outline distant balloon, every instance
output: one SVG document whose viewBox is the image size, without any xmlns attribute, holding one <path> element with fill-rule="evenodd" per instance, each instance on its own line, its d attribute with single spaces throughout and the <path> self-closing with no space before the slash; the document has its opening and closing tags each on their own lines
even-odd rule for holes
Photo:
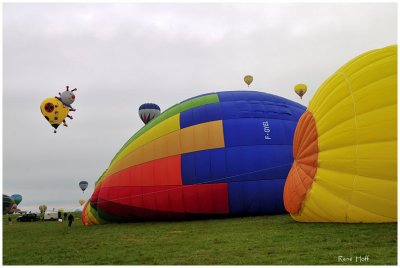
<svg viewBox="0 0 400 268">
<path fill-rule="evenodd" d="M 14 203 L 13 199 L 10 196 L 6 195 L 3 194 L 3 215 L 7 214 L 11 209 Z"/>
<path fill-rule="evenodd" d="M 246 75 L 244 78 L 244 82 L 249 86 L 252 82 L 253 81 L 253 77 L 250 75 Z"/>
<path fill-rule="evenodd" d="M 139 115 L 142 121 L 146 124 L 152 120 L 157 116 L 159 115 L 161 111 L 159 106 L 157 104 L 151 103 L 143 103 L 139 108 Z"/>
<path fill-rule="evenodd" d="M 82 206 L 86 201 L 84 199 L 80 199 L 79 202 L 80 205 Z"/>
<path fill-rule="evenodd" d="M 88 186 L 88 182 L 86 181 L 81 181 L 80 183 L 79 181 L 79 186 L 82 191 L 84 192 Z"/>
<path fill-rule="evenodd" d="M 307 91 L 307 86 L 304 84 L 297 84 L 296 86 L 295 84 L 294 90 L 296 94 L 300 96 L 301 100 L 302 98 L 302 97 Z"/>
<path fill-rule="evenodd" d="M 21 210 L 17 208 L 17 204 L 14 202 L 11 209 L 8 211 L 8 214 L 13 214 L 21 211 Z"/>
<path fill-rule="evenodd" d="M 47 206 L 43 204 L 39 206 L 39 210 L 41 213 L 45 213 L 47 209 Z"/>
<path fill-rule="evenodd" d="M 22 200 L 22 196 L 19 194 L 14 194 L 12 195 L 11 196 L 12 200 L 13 199 L 17 206 L 19 205 Z"/>
</svg>

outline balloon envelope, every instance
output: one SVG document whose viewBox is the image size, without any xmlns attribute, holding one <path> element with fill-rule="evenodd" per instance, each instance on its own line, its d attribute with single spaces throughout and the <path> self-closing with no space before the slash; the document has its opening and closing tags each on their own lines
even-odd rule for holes
<svg viewBox="0 0 400 268">
<path fill-rule="evenodd" d="M 85 200 L 81 199 L 80 198 L 79 203 L 81 206 L 85 203 Z"/>
<path fill-rule="evenodd" d="M 307 91 L 307 86 L 304 84 L 297 84 L 296 86 L 295 84 L 294 90 L 296 94 L 300 96 L 301 99 L 302 97 Z"/>
<path fill-rule="evenodd" d="M 11 197 L 15 202 L 18 206 L 21 202 L 22 200 L 22 195 L 18 194 L 15 194 L 11 195 Z"/>
<path fill-rule="evenodd" d="M 292 161 L 292 144 L 294 131 L 297 121 L 305 109 L 302 105 L 274 95 L 252 91 L 229 91 L 201 95 L 182 102 L 165 111 L 131 137 L 113 159 L 109 167 L 97 182 L 94 192 L 82 213 L 82 220 L 85 225 L 101 223 L 108 221 L 169 220 L 203 217 L 285 213 L 283 202 L 283 186 Z"/>
<path fill-rule="evenodd" d="M 144 103 L 146 104 L 142 104 L 139 108 L 139 115 L 142 121 L 146 124 L 152 120 L 157 116 L 160 114 L 160 108 L 157 104 L 151 103 Z"/>
<path fill-rule="evenodd" d="M 79 186 L 82 191 L 85 191 L 88 186 L 88 182 L 86 181 L 81 181 L 80 183 L 79 181 Z"/>
<path fill-rule="evenodd" d="M 295 220 L 303 222 L 397 222 L 397 45 L 381 49 L 373 50 L 356 57 L 341 68 L 322 84 L 310 102 L 309 107 L 299 121 L 294 138 L 294 162 L 285 184 L 284 195 L 285 206 Z"/>
<path fill-rule="evenodd" d="M 252 82 L 253 81 L 253 77 L 250 75 L 246 75 L 244 78 L 245 83 L 249 86 Z"/>
<path fill-rule="evenodd" d="M 3 194 L 3 215 L 7 214 L 10 210 L 12 207 L 14 203 L 14 201 L 10 196 L 6 195 Z"/>
<path fill-rule="evenodd" d="M 50 98 L 44 99 L 40 106 L 40 109 L 42 114 L 45 118 L 54 128 L 55 129 L 57 129 L 60 124 L 61 124 L 68 114 L 69 112 L 69 107 L 63 105 L 61 101 L 54 97 Z"/>
<path fill-rule="evenodd" d="M 47 206 L 43 204 L 39 206 L 39 211 L 42 213 L 46 212 L 47 208 Z"/>
</svg>

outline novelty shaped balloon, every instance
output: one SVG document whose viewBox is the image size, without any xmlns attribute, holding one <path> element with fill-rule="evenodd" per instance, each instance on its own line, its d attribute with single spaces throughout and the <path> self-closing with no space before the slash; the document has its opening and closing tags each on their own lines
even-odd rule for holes
<svg viewBox="0 0 400 268">
<path fill-rule="evenodd" d="M 307 86 L 304 84 L 297 84 L 296 86 L 295 84 L 294 90 L 296 94 L 300 96 L 301 100 L 302 98 L 302 97 L 307 91 Z"/>
<path fill-rule="evenodd" d="M 285 207 L 296 221 L 307 222 L 397 222 L 397 45 L 366 52 L 347 63 L 322 84 L 311 100 L 308 108 L 298 123 L 294 139 L 294 162 L 287 179 L 284 191 Z"/>
<path fill-rule="evenodd" d="M 75 96 L 72 92 L 77 90 L 76 88 L 70 91 L 69 92 L 69 87 L 68 85 L 63 93 L 59 93 L 60 97 L 55 97 L 47 98 L 41 103 L 40 108 L 42 114 L 48 122 L 52 125 L 54 129 L 54 133 L 56 133 L 58 127 L 62 122 L 65 127 L 68 127 L 64 118 L 69 117 L 72 121 L 73 117 L 69 115 L 69 111 L 77 111 L 69 105 L 75 100 Z"/>
<path fill-rule="evenodd" d="M 139 115 L 142 121 L 146 124 L 152 120 L 157 116 L 160 114 L 160 108 L 157 104 L 151 103 L 144 103 L 146 104 L 142 104 L 139 108 Z"/>
<path fill-rule="evenodd" d="M 96 224 L 108 221 L 168 220 L 185 219 L 223 215 L 244 215 L 284 213 L 283 198 L 283 186 L 293 160 L 292 151 L 292 144 L 295 127 L 299 118 L 305 109 L 302 105 L 274 95 L 252 91 L 230 91 L 202 95 L 192 98 L 173 106 L 151 121 L 130 138 L 114 158 L 109 167 L 98 181 L 90 200 L 83 209 L 82 218 L 84 225 Z"/>
<path fill-rule="evenodd" d="M 253 77 L 250 75 L 246 75 L 244 78 L 245 83 L 249 86 L 252 82 L 253 81 Z"/>
<path fill-rule="evenodd" d="M 11 196 L 12 200 L 13 199 L 17 206 L 19 205 L 22 200 L 22 195 L 18 194 L 14 194 L 12 195 Z"/>
<path fill-rule="evenodd" d="M 79 186 L 82 191 L 84 192 L 88 186 L 88 182 L 86 181 L 81 181 L 80 183 L 79 181 Z"/>
<path fill-rule="evenodd" d="M 69 91 L 69 86 L 66 86 L 66 90 L 64 92 L 60 93 L 59 94 L 60 97 L 57 99 L 61 100 L 64 105 L 69 107 L 72 108 L 70 105 L 75 101 L 75 95 L 72 93 L 78 89 L 76 88 L 72 89 L 74 90 Z"/>
<path fill-rule="evenodd" d="M 14 201 L 10 196 L 6 195 L 3 194 L 3 215 L 7 214 L 11 209 L 14 203 Z"/>
</svg>

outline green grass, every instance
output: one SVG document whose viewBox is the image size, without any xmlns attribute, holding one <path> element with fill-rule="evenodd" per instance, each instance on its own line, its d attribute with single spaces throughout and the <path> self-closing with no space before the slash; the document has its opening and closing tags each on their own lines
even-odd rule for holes
<svg viewBox="0 0 400 268">
<path fill-rule="evenodd" d="M 3 217 L 3 265 L 137 265 L 141 264 L 186 265 L 215 265 L 219 264 L 244 265 L 299 264 L 342 265 L 342 264 L 355 265 L 363 264 L 370 265 L 382 264 L 397 265 L 397 224 L 344 224 L 322 223 L 298 223 L 292 220 L 289 215 L 279 215 L 197 221 L 175 222 L 151 222 L 124 224 L 111 224 L 86 227 L 77 219 L 69 229 L 66 223 L 50 222 L 14 223 L 8 226 L 7 217 Z M 368 255 L 369 262 L 356 262 L 356 257 Z M 352 261 L 338 262 L 338 256 L 352 257 Z"/>
</svg>

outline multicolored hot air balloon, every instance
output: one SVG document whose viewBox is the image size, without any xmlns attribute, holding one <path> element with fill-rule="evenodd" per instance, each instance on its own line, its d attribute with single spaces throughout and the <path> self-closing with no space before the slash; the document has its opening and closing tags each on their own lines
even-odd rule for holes
<svg viewBox="0 0 400 268">
<path fill-rule="evenodd" d="M 230 91 L 206 94 L 189 99 L 171 107 L 146 125 L 130 138 L 116 155 L 108 168 L 98 180 L 93 195 L 82 211 L 82 220 L 85 225 L 97 224 L 109 221 L 119 222 L 126 221 L 174 219 L 185 219 L 223 215 L 245 215 L 285 213 L 283 202 L 283 186 L 293 160 L 292 145 L 295 126 L 306 108 L 299 104 L 278 96 L 254 91 Z"/>
<path fill-rule="evenodd" d="M 84 192 L 88 186 L 88 182 L 86 181 L 80 181 L 79 184 L 80 189 Z"/>
<path fill-rule="evenodd" d="M 397 45 L 369 51 L 355 58 L 342 67 L 321 85 L 310 102 L 309 106 L 299 121 L 294 138 L 294 156 L 295 160 L 287 179 L 284 191 L 284 199 L 285 207 L 296 221 L 307 222 L 397 222 Z"/>
<path fill-rule="evenodd" d="M 157 104 L 151 103 L 143 103 L 139 108 L 138 112 L 141 119 L 146 125 L 148 123 L 152 120 L 157 116 L 160 114 L 160 108 Z"/>
<path fill-rule="evenodd" d="M 253 77 L 251 75 L 247 75 L 244 77 L 244 81 L 248 86 L 249 87 L 253 80 Z"/>
<path fill-rule="evenodd" d="M 80 199 L 79 202 L 80 205 L 82 206 L 86 201 L 84 199 Z"/>
<path fill-rule="evenodd" d="M 21 203 L 22 199 L 22 195 L 18 194 L 14 194 L 12 195 L 11 196 L 12 200 L 13 199 L 17 206 Z"/>
<path fill-rule="evenodd" d="M 3 215 L 7 214 L 11 209 L 13 207 L 14 201 L 10 196 L 6 195 L 3 194 Z"/>
<path fill-rule="evenodd" d="M 307 91 L 307 86 L 304 84 L 297 84 L 296 86 L 295 84 L 294 90 L 296 94 L 300 96 L 301 100 L 302 98 L 302 97 Z"/>
<path fill-rule="evenodd" d="M 14 202 L 11 208 L 8 212 L 8 214 L 13 214 L 21 211 L 17 206 L 16 202 L 15 204 Z"/>
</svg>

